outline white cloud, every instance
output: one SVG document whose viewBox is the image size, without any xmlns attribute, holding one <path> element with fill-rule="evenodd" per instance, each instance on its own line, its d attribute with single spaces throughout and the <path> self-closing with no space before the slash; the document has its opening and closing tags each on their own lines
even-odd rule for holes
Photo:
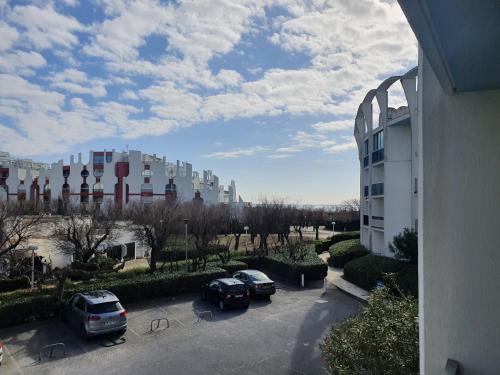
<svg viewBox="0 0 500 375">
<path fill-rule="evenodd" d="M 19 34 L 15 28 L 11 27 L 7 24 L 4 22 L 0 21 L 0 51 L 5 50 L 10 48 L 19 37 Z"/>
<path fill-rule="evenodd" d="M 202 156 L 206 158 L 225 159 L 236 158 L 247 156 L 251 156 L 268 151 L 269 151 L 269 148 L 261 146 L 255 146 L 248 148 L 243 148 L 232 150 L 227 151 L 215 152 L 208 154 Z"/>
<path fill-rule="evenodd" d="M 336 120 L 338 121 L 323 122 L 319 122 L 311 125 L 312 128 L 318 132 L 330 132 L 342 130 L 354 129 L 354 126 L 352 121 L 346 120 Z"/>
<path fill-rule="evenodd" d="M 97 97 L 101 97 L 106 96 L 107 92 L 105 86 L 105 81 L 98 79 L 89 79 L 85 72 L 75 69 L 66 69 L 63 71 L 55 74 L 49 78 L 51 87 L 65 90 L 72 93 L 81 94 L 88 94 Z"/>
<path fill-rule="evenodd" d="M 17 25 L 21 28 L 27 30 L 22 33 L 22 37 L 29 41 L 35 47 L 39 49 L 47 49 L 56 45 L 64 47 L 70 47 L 75 45 L 79 42 L 76 32 L 84 32 L 87 28 L 82 25 L 74 18 L 63 15 L 55 11 L 51 6 L 39 7 L 32 5 L 27 6 L 16 6 L 8 16 L 9 20 Z"/>
<path fill-rule="evenodd" d="M 19 51 L 15 51 L 11 53 L 6 53 L 0 54 L 0 71 L 8 73 L 14 73 L 16 72 L 21 75 L 31 75 L 35 73 L 34 70 L 42 67 L 46 65 L 46 61 L 43 56 L 38 53 L 33 51 L 29 52 Z"/>
</svg>

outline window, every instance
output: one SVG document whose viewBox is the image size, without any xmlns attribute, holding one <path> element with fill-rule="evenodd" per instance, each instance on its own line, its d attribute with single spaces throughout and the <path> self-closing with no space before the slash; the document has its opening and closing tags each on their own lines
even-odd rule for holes
<svg viewBox="0 0 500 375">
<path fill-rule="evenodd" d="M 74 302 L 74 306 L 80 310 L 83 311 L 85 311 L 85 301 L 81 298 L 77 297 L 76 301 Z"/>
<path fill-rule="evenodd" d="M 119 302 L 109 302 L 90 305 L 92 304 L 87 304 L 87 312 L 91 313 L 92 314 L 101 314 L 114 312 L 118 311 L 123 310 L 123 309 Z"/>
<path fill-rule="evenodd" d="M 414 180 L 414 194 L 417 194 L 418 192 L 418 180 L 416 177 Z"/>
<path fill-rule="evenodd" d="M 380 131 L 373 135 L 373 151 L 376 151 L 384 148 L 384 135 L 383 131 Z"/>
<path fill-rule="evenodd" d="M 93 157 L 93 164 L 104 164 L 104 155 L 98 155 L 94 154 Z"/>
<path fill-rule="evenodd" d="M 369 154 L 369 146 L 368 139 L 364 141 L 364 156 L 368 156 Z"/>
</svg>

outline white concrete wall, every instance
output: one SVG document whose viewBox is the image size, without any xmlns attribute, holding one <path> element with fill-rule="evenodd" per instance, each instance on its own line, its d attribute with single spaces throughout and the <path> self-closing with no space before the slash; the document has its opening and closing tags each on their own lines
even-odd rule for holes
<svg viewBox="0 0 500 375">
<path fill-rule="evenodd" d="M 420 292 L 421 355 L 423 374 L 442 374 L 447 358 L 455 359 L 463 365 L 464 374 L 498 374 L 500 370 L 500 192 L 500 91 L 488 91 L 448 95 L 444 93 L 426 59 L 421 55 L 422 78 L 418 77 L 422 93 L 419 103 L 422 132 L 422 182 L 419 242 L 420 261 L 419 276 L 421 285 Z"/>
</svg>

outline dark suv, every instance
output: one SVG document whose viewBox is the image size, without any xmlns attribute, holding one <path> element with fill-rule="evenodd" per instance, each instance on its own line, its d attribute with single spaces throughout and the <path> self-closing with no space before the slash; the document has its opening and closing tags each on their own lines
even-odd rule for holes
<svg viewBox="0 0 500 375">
<path fill-rule="evenodd" d="M 211 281 L 209 284 L 204 285 L 202 291 L 202 298 L 213 303 L 217 304 L 221 311 L 230 308 L 248 308 L 250 302 L 249 297 L 249 290 L 243 282 L 234 278 L 222 278 Z"/>
</svg>

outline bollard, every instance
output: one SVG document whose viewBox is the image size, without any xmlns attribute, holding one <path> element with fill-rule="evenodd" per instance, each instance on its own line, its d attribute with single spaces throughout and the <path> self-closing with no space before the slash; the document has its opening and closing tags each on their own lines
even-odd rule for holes
<svg viewBox="0 0 500 375">
<path fill-rule="evenodd" d="M 301 274 L 301 285 L 303 289 L 305 284 L 304 278 L 304 274 Z"/>
</svg>

